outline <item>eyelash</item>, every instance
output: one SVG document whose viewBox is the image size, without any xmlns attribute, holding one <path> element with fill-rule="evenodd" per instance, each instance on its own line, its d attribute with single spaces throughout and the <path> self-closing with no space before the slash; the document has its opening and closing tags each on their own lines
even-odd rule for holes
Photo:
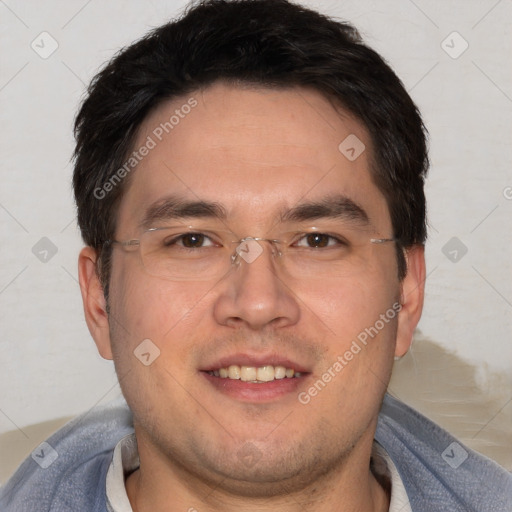
<svg viewBox="0 0 512 512">
<path fill-rule="evenodd" d="M 309 232 L 307 233 L 301 234 L 296 243 L 301 241 L 312 235 L 320 236 L 324 237 L 328 237 L 329 241 L 326 247 L 332 247 L 335 245 L 343 245 L 345 246 L 349 244 L 337 235 L 329 234 L 331 233 L 317 232 Z M 335 243 L 334 245 L 329 242 L 333 240 Z M 314 247 L 309 247 L 312 248 Z"/>
<path fill-rule="evenodd" d="M 185 249 L 189 249 L 192 250 L 196 248 L 190 247 L 186 247 L 183 243 L 184 237 L 191 236 L 201 236 L 208 240 L 212 241 L 212 245 L 215 245 L 211 237 L 200 232 L 189 232 L 191 233 L 186 233 L 174 236 L 169 240 L 165 238 L 163 245 L 167 247 L 170 246 L 177 245 L 180 241 L 182 242 L 181 247 Z M 201 248 L 203 247 L 196 247 Z"/>
<path fill-rule="evenodd" d="M 326 246 L 320 247 L 313 247 L 309 246 L 307 247 L 312 249 L 317 248 L 329 248 L 338 245 L 345 246 L 349 245 L 347 241 L 337 235 L 335 235 L 328 233 L 314 231 L 312 232 L 301 233 L 296 236 L 291 246 L 298 246 L 296 245 L 305 239 L 307 242 L 307 237 L 311 236 L 328 237 L 328 242 Z M 205 248 L 204 244 L 198 247 L 188 247 L 184 245 L 183 241 L 185 237 L 190 236 L 204 237 L 204 240 L 208 240 L 212 243 L 206 247 L 216 245 L 216 242 L 209 236 L 200 232 L 191 232 L 174 236 L 169 240 L 164 240 L 164 245 L 167 247 L 177 245 L 181 242 L 180 247 L 191 250 Z M 331 242 L 334 241 L 334 244 Z"/>
</svg>

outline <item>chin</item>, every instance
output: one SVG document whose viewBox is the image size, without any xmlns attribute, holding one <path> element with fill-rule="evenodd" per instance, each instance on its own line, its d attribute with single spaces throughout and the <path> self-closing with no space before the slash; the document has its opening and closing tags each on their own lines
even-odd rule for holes
<svg viewBox="0 0 512 512">
<path fill-rule="evenodd" d="M 197 477 L 214 488 L 222 491 L 249 498 L 268 498 L 300 491 L 305 489 L 320 477 L 334 471 L 345 459 L 347 452 L 341 450 L 337 453 L 333 453 L 332 449 L 327 453 L 321 449 L 322 440 L 312 446 L 311 435 L 308 443 L 292 442 L 288 439 L 287 447 L 283 442 L 267 443 L 263 442 L 255 443 L 248 441 L 230 450 L 226 448 L 215 450 L 209 449 L 210 454 L 196 446 L 195 458 L 198 462 L 196 467 Z"/>
</svg>

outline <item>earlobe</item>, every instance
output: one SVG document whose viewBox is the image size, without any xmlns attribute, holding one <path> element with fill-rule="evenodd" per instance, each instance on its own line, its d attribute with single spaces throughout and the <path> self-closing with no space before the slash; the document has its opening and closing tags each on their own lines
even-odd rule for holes
<svg viewBox="0 0 512 512">
<path fill-rule="evenodd" d="M 80 253 L 79 257 L 78 266 L 79 280 L 86 322 L 100 354 L 104 359 L 112 359 L 112 354 L 110 340 L 109 322 L 105 298 L 102 285 L 96 271 L 97 253 L 92 247 L 84 247 Z"/>
<path fill-rule="evenodd" d="M 397 337 L 395 349 L 395 356 L 402 357 L 409 349 L 411 344 L 414 331 L 421 317 L 423 307 L 425 282 L 426 274 L 424 252 L 424 247 L 419 245 L 406 250 L 405 254 L 407 262 L 407 273 L 401 284 L 401 309 L 398 318 L 398 324 Z"/>
</svg>

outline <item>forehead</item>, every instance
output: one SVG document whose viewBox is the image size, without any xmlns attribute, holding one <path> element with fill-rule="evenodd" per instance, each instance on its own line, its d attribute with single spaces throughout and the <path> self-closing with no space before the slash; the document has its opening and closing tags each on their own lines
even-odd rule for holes
<svg viewBox="0 0 512 512">
<path fill-rule="evenodd" d="M 147 210 L 169 195 L 187 200 L 213 202 L 221 205 L 230 217 L 259 226 L 272 221 L 272 217 L 303 202 L 319 201 L 332 194 L 348 197 L 366 211 L 372 222 L 386 228 L 390 221 L 384 198 L 372 181 L 370 171 L 371 140 L 362 124 L 340 108 L 336 108 L 321 94 L 305 88 L 280 89 L 237 87 L 221 84 L 215 84 L 203 90 L 163 103 L 148 116 L 141 126 L 134 148 L 148 147 L 132 174 L 118 213 L 118 232 L 137 225 Z"/>
</svg>

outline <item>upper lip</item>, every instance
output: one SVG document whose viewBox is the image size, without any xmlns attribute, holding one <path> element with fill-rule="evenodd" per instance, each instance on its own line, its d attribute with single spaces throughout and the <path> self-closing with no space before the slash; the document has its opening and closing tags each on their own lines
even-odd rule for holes
<svg viewBox="0 0 512 512">
<path fill-rule="evenodd" d="M 291 358 L 274 353 L 260 354 L 237 353 L 220 357 L 213 362 L 205 365 L 201 370 L 204 371 L 213 371 L 222 368 L 227 368 L 232 365 L 235 365 L 251 367 L 261 367 L 270 365 L 274 366 L 282 366 L 286 368 L 291 368 L 300 373 L 309 373 L 307 366 L 296 361 Z"/>
</svg>

